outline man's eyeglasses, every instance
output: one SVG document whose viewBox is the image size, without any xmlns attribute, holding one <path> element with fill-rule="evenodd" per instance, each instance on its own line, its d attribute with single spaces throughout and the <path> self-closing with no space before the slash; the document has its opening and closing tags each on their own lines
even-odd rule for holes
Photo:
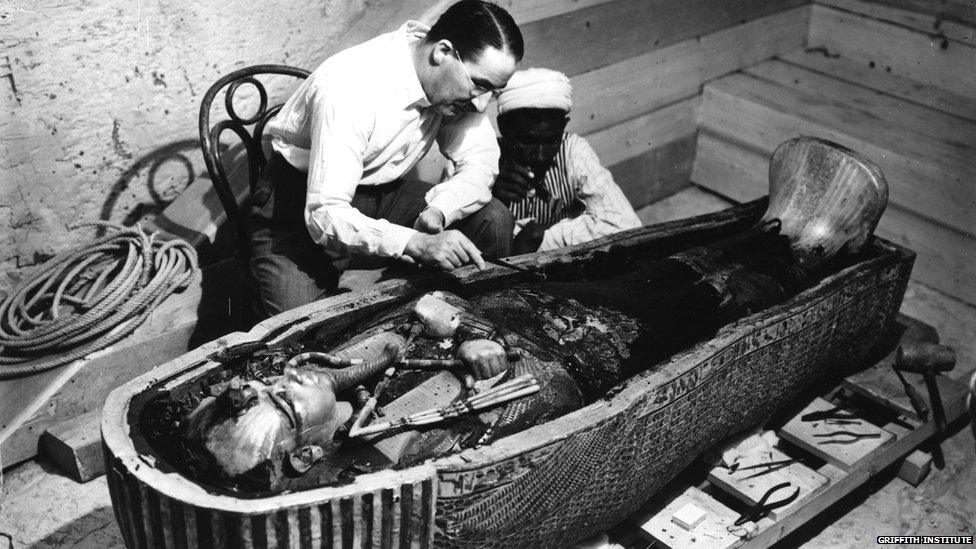
<svg viewBox="0 0 976 549">
<path fill-rule="evenodd" d="M 495 91 L 492 85 L 481 82 L 476 82 L 469 73 L 457 49 L 452 49 L 464 73 L 473 89 L 477 92 L 477 95 L 483 95 Z"/>
</svg>

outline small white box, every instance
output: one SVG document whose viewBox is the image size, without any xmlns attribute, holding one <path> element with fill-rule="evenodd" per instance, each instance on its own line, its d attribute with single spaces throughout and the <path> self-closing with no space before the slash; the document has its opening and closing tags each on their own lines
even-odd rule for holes
<svg viewBox="0 0 976 549">
<path fill-rule="evenodd" d="M 686 530 L 690 530 L 694 528 L 704 520 L 708 512 L 692 502 L 688 502 L 676 511 L 671 517 L 671 521 Z"/>
</svg>

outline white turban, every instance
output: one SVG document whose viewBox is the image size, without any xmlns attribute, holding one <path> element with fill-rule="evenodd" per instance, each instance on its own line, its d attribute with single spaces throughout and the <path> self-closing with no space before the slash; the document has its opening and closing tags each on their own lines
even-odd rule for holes
<svg viewBox="0 0 976 549">
<path fill-rule="evenodd" d="M 569 78 L 561 72 L 542 68 L 531 68 L 515 72 L 497 98 L 498 114 L 521 108 L 553 108 L 570 111 L 572 102 L 572 90 Z"/>
</svg>

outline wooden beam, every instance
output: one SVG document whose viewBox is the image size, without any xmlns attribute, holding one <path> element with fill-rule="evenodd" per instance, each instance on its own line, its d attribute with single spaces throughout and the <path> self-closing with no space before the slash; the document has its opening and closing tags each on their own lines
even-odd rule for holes
<svg viewBox="0 0 976 549">
<path fill-rule="evenodd" d="M 896 152 L 931 163 L 945 165 L 955 173 L 965 176 L 968 188 L 972 188 L 971 181 L 976 180 L 976 165 L 971 161 L 976 154 L 976 123 L 935 109 L 921 106 L 857 85 L 778 60 L 770 60 L 743 70 L 748 74 L 791 90 L 788 106 L 793 106 L 794 97 L 800 104 L 800 113 L 843 131 L 862 140 L 874 142 Z M 879 125 L 883 125 L 888 131 L 878 132 Z"/>
<path fill-rule="evenodd" d="M 976 48 L 955 41 L 936 38 L 919 31 L 817 4 L 812 7 L 808 39 L 809 46 L 824 48 L 832 55 L 839 55 L 864 63 L 874 63 L 892 73 L 971 97 L 976 89 Z"/>
<path fill-rule="evenodd" d="M 37 453 L 39 438 L 46 429 L 72 418 L 98 410 L 111 390 L 166 361 L 179 356 L 195 346 L 226 333 L 231 329 L 228 311 L 232 301 L 239 300 L 241 288 L 235 278 L 236 266 L 233 259 L 202 269 L 187 291 L 169 297 L 152 313 L 146 323 L 121 342 L 58 369 L 23 378 L 0 381 L 0 411 L 3 415 L 0 433 L 0 466 L 6 467 L 32 457 Z"/>
<path fill-rule="evenodd" d="M 807 25 L 808 7 L 800 7 L 762 18 L 670 46 L 583 74 L 572 78 L 575 100 L 569 130 L 584 135 L 603 129 L 699 94 L 704 83 L 720 76 L 776 55 L 803 47 Z M 755 36 L 762 36 L 764 40 L 755 40 Z"/>
<path fill-rule="evenodd" d="M 719 0 L 617 0 L 587 6 L 520 26 L 526 46 L 523 66 L 555 68 L 572 76 L 614 63 L 660 48 L 704 36 L 710 33 L 804 4 L 804 0 L 742 0 L 735 2 Z"/>
<path fill-rule="evenodd" d="M 41 437 L 40 446 L 43 453 L 71 478 L 78 482 L 84 483 L 105 473 L 99 422 L 99 411 L 95 410 L 52 426 Z"/>
<path fill-rule="evenodd" d="M 934 2 L 923 0 L 914 1 L 910 0 L 816 0 L 817 3 L 917 30 L 931 35 L 936 38 L 942 37 L 976 46 L 976 13 L 969 2 Z"/>
<path fill-rule="evenodd" d="M 752 149 L 770 153 L 783 141 L 801 135 L 811 135 L 831 140 L 857 151 L 878 164 L 889 183 L 891 203 L 970 234 L 976 233 L 976 217 L 971 214 L 976 197 L 976 190 L 969 175 L 975 167 L 953 169 L 949 162 L 914 154 L 911 146 L 918 141 L 932 144 L 933 140 L 924 136 L 891 131 L 887 122 L 858 111 L 856 106 L 846 105 L 841 98 L 829 99 L 788 88 L 744 74 L 734 74 L 711 83 L 705 88 L 699 119 L 701 126 L 714 134 L 729 137 L 731 141 L 748 145 Z M 937 156 L 931 148 L 925 156 Z M 847 116 L 858 121 L 847 123 Z M 899 112 L 909 109 L 906 103 Z"/>
<path fill-rule="evenodd" d="M 521 27 L 533 22 L 561 15 L 575 11 L 608 3 L 613 0 L 501 0 L 494 3 L 504 8 Z"/>
<path fill-rule="evenodd" d="M 914 250 L 918 254 L 911 277 L 970 304 L 976 303 L 976 264 L 970 259 L 976 256 L 976 240 L 923 218 L 890 203 L 876 230 L 877 235 Z M 710 130 L 699 135 L 699 145 L 692 177 L 695 183 L 723 194 L 726 189 L 732 188 L 736 200 L 749 200 L 767 194 L 767 182 L 768 158 L 775 146 L 768 147 L 768 152 L 758 152 Z M 717 161 L 710 158 L 715 150 L 722 151 Z M 721 142 L 720 147 L 712 147 L 716 140 Z M 762 118 L 758 118 L 760 124 L 766 121 Z"/>
<path fill-rule="evenodd" d="M 923 106 L 928 107 L 971 121 L 976 121 L 976 96 L 965 96 L 926 83 L 915 81 L 903 76 L 885 72 L 884 68 L 844 57 L 827 56 L 823 50 L 805 49 L 779 56 L 783 60 L 829 76 Z"/>
</svg>

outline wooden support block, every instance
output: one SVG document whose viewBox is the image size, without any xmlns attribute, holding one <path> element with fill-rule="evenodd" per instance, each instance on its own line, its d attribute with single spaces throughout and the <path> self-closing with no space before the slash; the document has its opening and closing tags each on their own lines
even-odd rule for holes
<svg viewBox="0 0 976 549">
<path fill-rule="evenodd" d="M 43 434 L 40 441 L 41 451 L 72 479 L 84 483 L 104 473 L 104 465 L 98 411 L 93 411 L 54 425 Z"/>
<path fill-rule="evenodd" d="M 732 525 L 739 515 L 696 487 L 689 487 L 686 491 L 673 500 L 663 509 L 642 525 L 641 529 L 663 545 L 673 549 L 693 547 L 724 548 L 734 546 L 741 538 L 728 532 L 727 528 Z M 692 504 L 706 512 L 708 516 L 689 531 L 671 520 L 677 511 L 688 504 Z"/>
<path fill-rule="evenodd" d="M 931 470 L 932 460 L 931 454 L 919 450 L 915 450 L 906 456 L 902 461 L 899 467 L 898 476 L 913 486 L 917 486 L 921 483 Z M 890 423 L 884 428 L 899 437 L 905 436 L 912 431 L 912 427 L 907 427 L 897 423 Z"/>
<path fill-rule="evenodd" d="M 840 425 L 828 424 L 825 420 L 811 421 L 802 421 L 801 417 L 806 414 L 834 409 L 835 405 L 821 398 L 817 398 L 793 418 L 779 431 L 780 437 L 790 442 L 847 472 L 857 469 L 864 463 L 870 460 L 872 453 L 891 444 L 896 437 L 891 433 L 866 421 L 853 425 Z M 861 438 L 849 443 L 842 443 L 853 438 L 841 435 L 824 436 L 838 431 L 848 431 L 854 433 L 870 433 L 880 435 L 876 438 Z"/>
<path fill-rule="evenodd" d="M 715 467 L 709 472 L 708 480 L 724 491 L 751 506 L 757 504 L 764 494 L 772 487 L 785 482 L 791 482 L 792 486 L 773 495 L 772 499 L 788 496 L 798 487 L 800 491 L 797 499 L 789 505 L 772 510 L 769 516 L 776 521 L 804 503 L 806 499 L 829 483 L 829 479 L 797 461 L 781 469 L 762 474 L 763 469 L 742 469 L 754 465 L 789 459 L 791 458 L 776 448 L 771 448 L 738 460 L 739 468 L 732 472 L 726 467 Z"/>
</svg>

